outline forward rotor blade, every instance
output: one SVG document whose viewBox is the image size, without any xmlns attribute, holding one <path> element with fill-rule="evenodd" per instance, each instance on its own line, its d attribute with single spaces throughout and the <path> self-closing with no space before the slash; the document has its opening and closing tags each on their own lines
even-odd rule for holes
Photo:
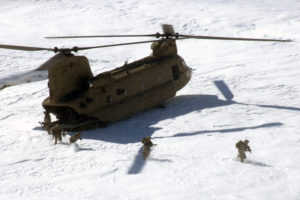
<svg viewBox="0 0 300 200">
<path fill-rule="evenodd" d="M 200 36 L 186 35 L 182 35 L 180 34 L 177 36 L 185 38 L 198 39 L 206 39 L 223 40 L 233 40 L 250 41 L 255 41 L 272 42 L 292 42 L 292 40 L 287 39 L 289 40 L 274 39 L 270 39 L 254 38 L 245 38 L 229 37 L 224 37 L 208 36 Z"/>
<path fill-rule="evenodd" d="M 103 48 L 109 47 L 120 46 L 129 45 L 140 44 L 147 43 L 158 42 L 166 39 L 161 39 L 159 40 L 154 40 L 140 41 L 136 42 L 122 43 L 115 44 L 103 45 L 99 46 L 85 47 L 76 47 L 77 50 L 86 50 L 90 49 Z M 178 38 L 175 40 L 187 39 L 189 38 Z"/>
<path fill-rule="evenodd" d="M 107 37 L 156 37 L 156 34 L 139 34 L 135 35 L 94 35 L 78 36 L 54 36 L 44 37 L 47 39 L 59 39 L 76 38 L 91 38 L 104 37 L 102 38 Z"/>
<path fill-rule="evenodd" d="M 36 47 L 20 46 L 10 45 L 6 45 L 0 44 L 0 48 L 7 49 L 17 50 L 30 51 L 42 51 L 40 50 L 54 51 L 54 49 L 48 48 Z"/>
<path fill-rule="evenodd" d="M 166 39 L 159 39 L 157 40 L 152 40 L 133 42 L 125 43 L 121 43 L 105 45 L 96 46 L 88 47 L 82 47 L 64 48 L 56 48 L 58 47 L 52 48 L 33 47 L 24 46 L 6 45 L 0 44 L 0 48 L 16 50 L 31 51 L 42 51 L 40 50 L 54 51 L 55 53 L 60 52 L 72 52 L 72 51 L 76 52 L 80 50 L 86 50 L 91 49 L 102 48 L 118 46 L 130 45 L 147 43 L 158 42 Z M 178 38 L 174 40 L 178 40 L 183 39 L 189 39 L 187 38 Z"/>
</svg>

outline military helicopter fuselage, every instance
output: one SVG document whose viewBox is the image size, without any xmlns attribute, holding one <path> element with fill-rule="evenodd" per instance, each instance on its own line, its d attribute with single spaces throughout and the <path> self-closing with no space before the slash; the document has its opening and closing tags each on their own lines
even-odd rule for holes
<svg viewBox="0 0 300 200">
<path fill-rule="evenodd" d="M 153 51 L 151 55 L 131 63 L 126 63 L 122 66 L 113 70 L 101 73 L 94 77 L 86 57 L 61 53 L 53 57 L 51 61 L 52 66 L 48 66 L 49 90 L 49 96 L 43 101 L 42 105 L 47 111 L 56 115 L 59 123 L 67 130 L 82 130 L 104 125 L 108 123 L 115 122 L 131 116 L 137 113 L 163 104 L 166 100 L 175 96 L 177 91 L 184 87 L 189 82 L 192 73 L 190 69 L 182 58 L 177 53 L 176 41 L 172 39 L 166 39 L 158 42 L 154 42 L 151 47 Z"/>
<path fill-rule="evenodd" d="M 171 25 L 167 24 L 162 24 L 163 34 L 114 35 L 78 36 L 55 36 L 46 38 L 69 38 L 114 37 L 155 37 L 157 40 L 152 40 L 105 45 L 89 47 L 57 48 L 51 48 L 20 46 L 0 44 L 0 48 L 27 51 L 52 51 L 59 54 L 54 56 L 36 70 L 41 70 L 48 69 L 48 78 L 49 96 L 44 100 L 42 104 L 46 111 L 44 116 L 50 116 L 49 112 L 56 116 L 57 120 L 49 123 L 47 122 L 41 123 L 44 128 L 49 131 L 50 128 L 58 124 L 63 129 L 67 131 L 83 130 L 105 126 L 109 123 L 115 122 L 134 115 L 139 112 L 161 105 L 167 100 L 175 96 L 177 91 L 185 86 L 191 78 L 192 71 L 177 53 L 176 40 L 195 39 L 231 40 L 246 41 L 277 42 L 291 42 L 291 40 L 251 38 L 224 37 L 208 36 L 186 35 L 176 33 Z M 83 50 L 139 44 L 151 42 L 152 51 L 151 55 L 131 63 L 126 63 L 122 66 L 113 70 L 104 72 L 94 76 L 89 65 L 88 59 L 83 56 L 77 56 L 70 53 Z"/>
</svg>

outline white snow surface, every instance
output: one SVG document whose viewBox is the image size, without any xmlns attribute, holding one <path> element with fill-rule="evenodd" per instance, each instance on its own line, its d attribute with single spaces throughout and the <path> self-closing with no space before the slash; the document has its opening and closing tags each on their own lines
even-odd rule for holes
<svg viewBox="0 0 300 200">
<path fill-rule="evenodd" d="M 166 109 L 153 109 L 103 128 L 82 132 L 83 140 L 74 145 L 68 145 L 68 138 L 74 133 L 68 133 L 62 144 L 54 145 L 51 136 L 41 129 L 38 122 L 43 120 L 42 101 L 48 96 L 47 75 L 31 72 L 52 56 L 52 52 L 31 52 L 0 49 L 0 84 L 11 82 L 17 85 L 0 90 L 0 199 L 107 199 L 154 200 L 215 199 L 300 200 L 300 14 L 300 0 L 164 0 L 123 0 L 0 0 L 0 44 L 20 45 L 52 48 L 56 46 L 60 47 L 89 46 L 141 40 L 143 38 L 106 38 L 45 40 L 44 36 L 67 35 L 129 34 L 149 34 L 161 32 L 160 25 L 166 23 L 173 24 L 176 31 L 182 34 L 289 39 L 293 39 L 292 43 L 191 40 L 177 41 L 178 52 L 193 69 L 192 80 L 169 101 Z M 150 44 L 134 45 L 82 51 L 77 54 L 87 56 L 94 74 L 121 66 L 124 62 L 137 60 L 150 54 Z M 253 154 L 247 153 L 248 159 L 245 163 L 238 162 L 235 143 L 245 139 L 249 139 Z M 213 84 L 213 80 L 224 80 L 235 95 L 233 102 L 227 102 Z M 151 136 L 157 145 L 152 151 L 149 159 L 144 161 L 141 154 L 142 148 L 141 138 Z"/>
</svg>

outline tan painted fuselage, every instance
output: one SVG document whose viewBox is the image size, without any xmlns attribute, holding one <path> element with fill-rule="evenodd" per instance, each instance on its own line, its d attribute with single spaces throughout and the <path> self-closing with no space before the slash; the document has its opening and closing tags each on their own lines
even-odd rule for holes
<svg viewBox="0 0 300 200">
<path fill-rule="evenodd" d="M 154 52 L 149 56 L 115 69 L 93 76 L 87 58 L 83 56 L 78 56 L 59 54 L 53 57 L 49 69 L 49 97 L 43 101 L 44 108 L 57 116 L 59 123 L 66 124 L 76 124 L 91 120 L 95 120 L 99 122 L 108 123 L 118 121 L 131 116 L 137 113 L 154 107 L 163 104 L 166 100 L 175 96 L 177 91 L 186 85 L 189 81 L 191 77 L 191 68 L 187 67 L 183 59 L 178 55 L 175 40 L 169 39 L 153 43 L 151 47 Z M 78 130 L 88 129 L 90 126 L 89 126 L 78 128 Z M 77 128 L 72 129 L 77 131 Z"/>
</svg>

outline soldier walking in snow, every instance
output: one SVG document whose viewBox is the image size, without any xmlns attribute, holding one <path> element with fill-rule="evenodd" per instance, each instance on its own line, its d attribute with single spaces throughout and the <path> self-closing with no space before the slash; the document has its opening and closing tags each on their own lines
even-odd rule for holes
<svg viewBox="0 0 300 200">
<path fill-rule="evenodd" d="M 51 123 L 51 119 L 50 115 L 48 111 L 44 111 L 44 116 L 45 114 L 44 119 L 44 123 L 47 124 Z"/>
<path fill-rule="evenodd" d="M 245 139 L 247 140 L 241 141 L 240 139 L 240 141 L 236 143 L 236 147 L 238 150 L 238 158 L 240 158 L 240 161 L 243 162 L 245 162 L 243 161 L 247 158 L 245 152 L 248 151 L 251 153 L 251 150 L 248 144 L 249 142 L 249 140 Z"/>
<path fill-rule="evenodd" d="M 50 128 L 50 132 L 53 136 L 53 137 L 55 140 L 55 144 L 56 146 L 58 139 L 61 143 L 62 140 L 62 137 L 65 136 L 65 132 L 62 127 L 59 126 L 59 124 L 56 124 L 56 125 Z"/>
<path fill-rule="evenodd" d="M 48 131 L 48 133 L 50 133 L 51 123 L 51 119 L 50 115 L 48 111 L 44 111 L 44 122 L 38 122 L 41 124 L 42 128 Z"/>
<path fill-rule="evenodd" d="M 82 140 L 81 133 L 79 132 L 77 133 L 72 136 L 71 136 L 69 140 L 70 144 L 74 143 L 78 140 L 80 140 L 78 139 Z"/>
<path fill-rule="evenodd" d="M 152 147 L 156 146 L 156 144 L 153 144 L 150 138 L 150 136 L 148 136 L 142 139 L 142 143 L 144 144 L 143 149 L 143 155 L 144 159 L 148 158 L 150 154 L 151 148 Z"/>
</svg>

